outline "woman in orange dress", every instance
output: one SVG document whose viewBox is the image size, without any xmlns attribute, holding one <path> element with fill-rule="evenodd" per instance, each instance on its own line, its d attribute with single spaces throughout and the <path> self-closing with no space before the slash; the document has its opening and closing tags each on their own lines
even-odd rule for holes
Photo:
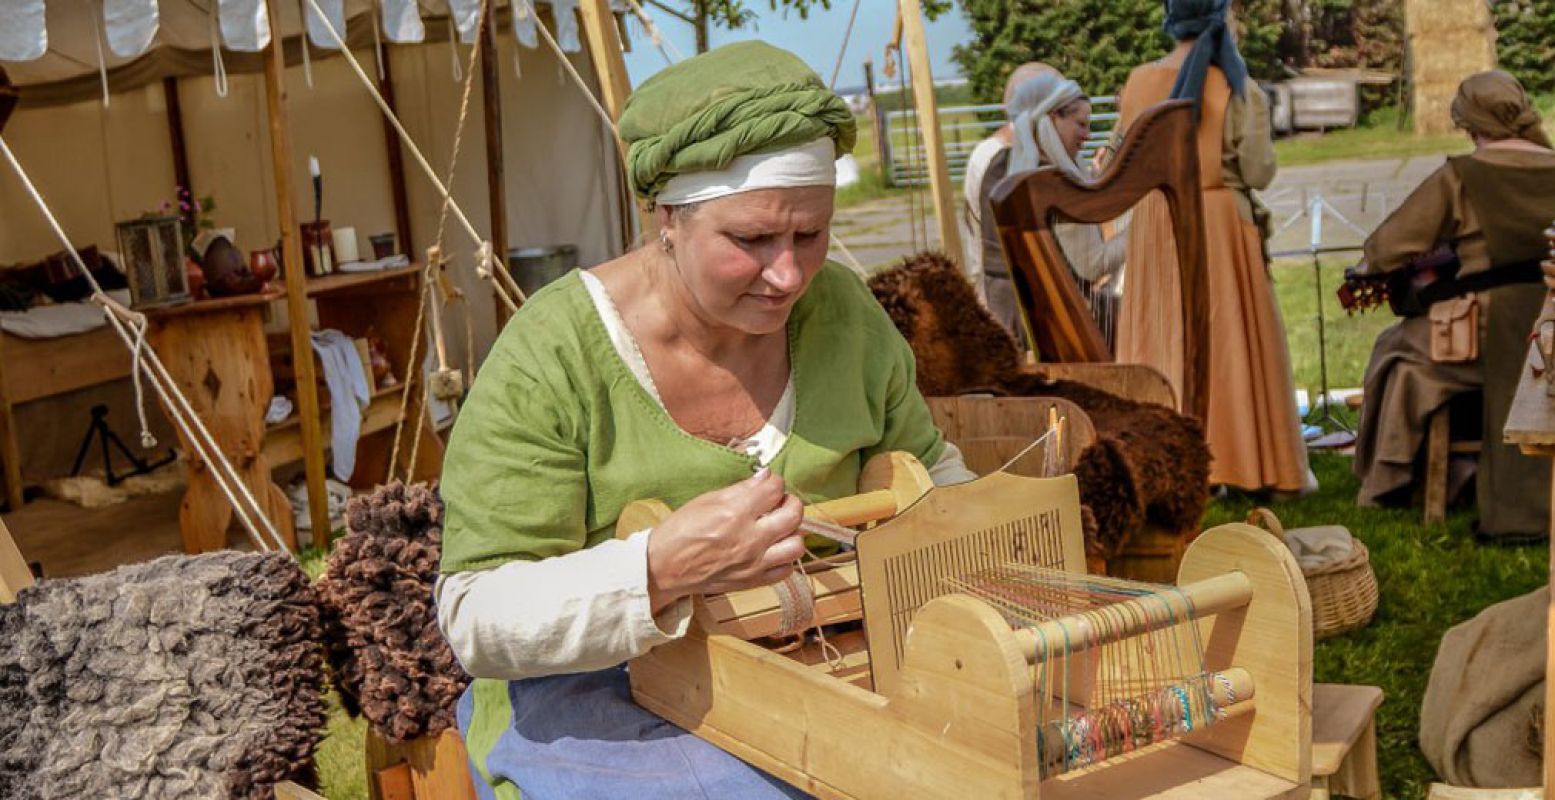
<svg viewBox="0 0 1555 800">
<path fill-rule="evenodd" d="M 1224 19 L 1229 0 L 1166 0 L 1166 30 L 1179 44 L 1166 58 L 1133 69 L 1120 97 L 1121 131 L 1149 107 L 1169 99 L 1191 99 L 1197 103 L 1199 157 L 1208 260 L 1210 367 L 1206 432 L 1212 456 L 1211 482 L 1249 490 L 1306 491 L 1315 488 L 1300 430 L 1284 328 L 1271 285 L 1253 191 L 1271 183 L 1275 169 L 1266 97 L 1249 76 Z M 1169 215 L 1164 199 L 1152 194 L 1136 207 L 1130 227 L 1124 296 L 1115 353 L 1120 362 L 1148 364 L 1165 373 L 1181 397 L 1184 359 L 1180 288 Z"/>
</svg>

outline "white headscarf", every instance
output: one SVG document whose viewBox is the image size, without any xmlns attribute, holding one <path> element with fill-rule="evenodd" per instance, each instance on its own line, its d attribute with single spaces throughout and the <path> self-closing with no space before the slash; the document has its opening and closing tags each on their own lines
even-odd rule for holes
<svg viewBox="0 0 1555 800">
<path fill-rule="evenodd" d="M 1008 167 L 1009 174 L 1034 170 L 1045 164 L 1051 164 L 1076 180 L 1088 180 L 1088 174 L 1068 153 L 1051 117 L 1051 113 L 1076 100 L 1087 97 L 1079 85 L 1056 72 L 1044 72 L 1020 83 L 1005 110 L 1013 121 L 1013 145 Z"/>
<path fill-rule="evenodd" d="M 654 200 L 659 205 L 674 206 L 701 202 L 759 189 L 836 185 L 835 145 L 831 137 L 823 137 L 804 144 L 776 151 L 748 154 L 736 157 L 724 169 L 681 173 L 670 179 Z"/>
</svg>

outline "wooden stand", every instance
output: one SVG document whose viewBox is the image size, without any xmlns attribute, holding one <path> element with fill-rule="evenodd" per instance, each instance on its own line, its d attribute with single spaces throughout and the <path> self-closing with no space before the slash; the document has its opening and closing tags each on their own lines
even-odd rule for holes
<svg viewBox="0 0 1555 800">
<path fill-rule="evenodd" d="M 148 312 L 148 340 L 163 357 L 166 368 L 220 447 L 290 547 L 297 547 L 290 504 L 281 489 L 272 482 L 270 465 L 264 453 L 264 414 L 274 390 L 263 328 L 266 307 L 276 294 L 257 294 L 191 303 Z M 235 511 L 212 474 L 213 466 L 200 461 L 193 446 L 180 430 L 179 435 L 187 460 L 188 485 L 179 512 L 185 553 L 194 554 L 224 549 Z"/>
<path fill-rule="evenodd" d="M 1383 692 L 1379 687 L 1332 684 L 1316 684 L 1313 691 L 1312 800 L 1328 800 L 1333 794 L 1363 800 L 1377 800 L 1381 795 L 1376 751 L 1375 712 L 1383 700 Z"/>
</svg>

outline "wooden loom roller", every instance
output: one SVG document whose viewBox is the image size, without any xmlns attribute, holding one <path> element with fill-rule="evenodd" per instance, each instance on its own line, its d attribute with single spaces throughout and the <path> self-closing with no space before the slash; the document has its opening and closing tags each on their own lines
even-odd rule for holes
<svg viewBox="0 0 1555 800">
<path fill-rule="evenodd" d="M 1165 101 L 1145 111 L 1135 120 L 1113 159 L 1094 181 L 1079 184 L 1053 167 L 1008 176 L 992 190 L 992 207 L 1019 299 L 1029 321 L 1042 362 L 1097 362 L 1114 360 L 1070 272 L 1052 226 L 1055 219 L 1098 225 L 1119 218 L 1152 191 L 1163 193 L 1171 213 L 1181 287 L 1184 356 L 1181 380 L 1181 411 L 1202 420 L 1207 411 L 1209 357 L 1208 278 L 1196 134 L 1191 101 Z"/>
<path fill-rule="evenodd" d="M 1099 765 L 1043 780 L 1038 759 L 1038 703 L 1033 635 L 1016 629 L 986 601 L 948 590 L 942 578 L 1011 562 L 1083 570 L 1077 483 L 1073 477 L 1034 479 L 998 473 L 967 484 L 934 489 L 895 517 L 857 536 L 867 642 L 830 636 L 844 657 L 842 670 L 804 652 L 781 654 L 721 632 L 704 603 L 689 634 L 633 660 L 629 673 L 635 700 L 644 707 L 807 792 L 823 797 L 1305 797 L 1310 776 L 1311 626 L 1307 590 L 1292 556 L 1274 539 L 1245 525 L 1222 526 L 1204 534 L 1189 548 L 1179 572 L 1180 604 L 1172 611 L 1194 619 L 1204 643 L 1204 667 L 1224 678 L 1238 701 L 1216 725 Z"/>
</svg>

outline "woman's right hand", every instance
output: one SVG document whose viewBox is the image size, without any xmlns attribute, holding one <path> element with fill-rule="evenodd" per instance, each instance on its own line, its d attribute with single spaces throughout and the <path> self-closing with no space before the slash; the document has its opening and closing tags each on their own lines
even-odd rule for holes
<svg viewBox="0 0 1555 800">
<path fill-rule="evenodd" d="M 785 493 L 783 479 L 764 468 L 751 478 L 695 498 L 652 529 L 647 546 L 649 594 L 654 614 L 688 595 L 720 593 L 771 584 L 784 578 L 804 552 L 803 536 L 798 531 L 804 508 L 799 498 Z"/>
</svg>

